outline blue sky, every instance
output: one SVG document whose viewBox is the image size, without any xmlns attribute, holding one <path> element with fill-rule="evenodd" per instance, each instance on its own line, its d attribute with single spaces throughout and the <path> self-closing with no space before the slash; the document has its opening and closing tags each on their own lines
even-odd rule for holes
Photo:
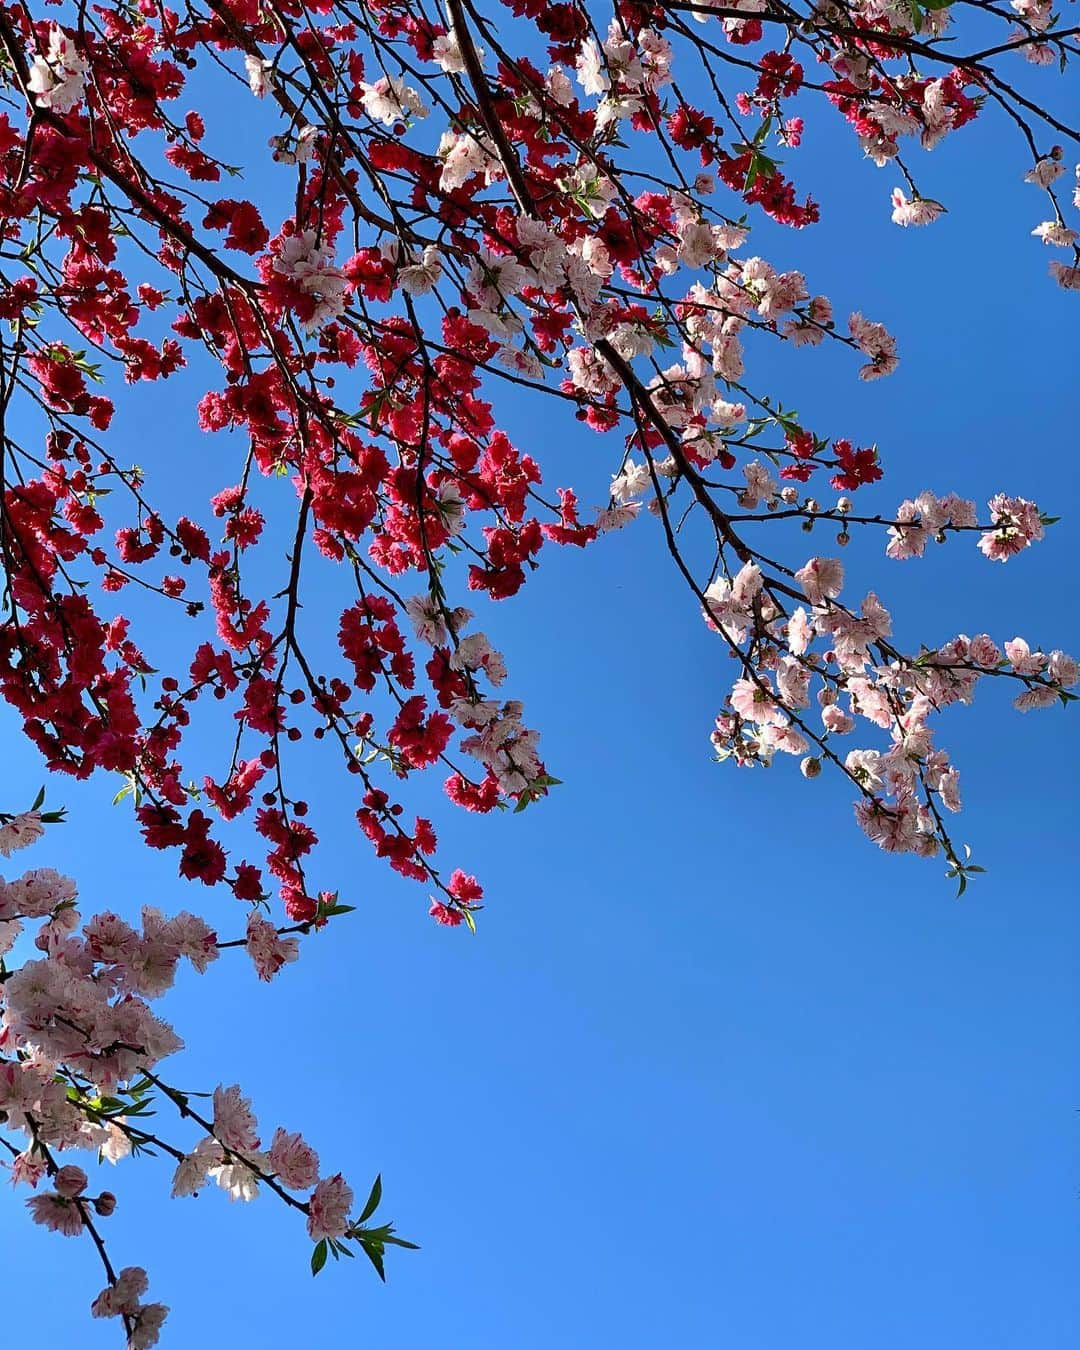
<svg viewBox="0 0 1080 1350">
<path fill-rule="evenodd" d="M 323 874 L 358 911 L 306 946 L 300 963 L 267 989 L 243 961 L 183 979 L 163 1007 L 189 1043 L 169 1066 L 171 1080 L 191 1089 L 240 1080 L 266 1125 L 299 1129 L 363 1191 L 381 1169 L 388 1215 L 422 1251 L 391 1254 L 386 1287 L 360 1262 L 311 1278 L 303 1228 L 266 1195 L 246 1209 L 209 1190 L 195 1201 L 168 1201 L 168 1168 L 125 1164 L 107 1178 L 122 1204 L 105 1226 L 117 1264 L 143 1264 L 172 1312 L 166 1345 L 374 1344 L 381 1350 L 700 1347 L 746 1350 L 1065 1350 L 1077 1343 L 1078 1024 L 1074 708 L 1019 716 L 997 688 L 942 718 L 940 734 L 962 770 L 966 810 L 956 829 L 989 871 L 958 903 L 939 863 L 884 857 L 854 829 L 846 789 L 826 776 L 807 785 L 788 763 L 758 774 L 712 764 L 706 735 L 732 675 L 669 564 L 652 521 L 578 552 L 552 550 L 521 596 L 483 616 L 563 787 L 522 815 L 483 819 L 441 812 L 444 857 L 481 873 L 489 897 L 477 937 L 434 927 L 421 892 L 377 863 L 351 823 L 350 785 L 310 763 L 306 793 L 320 810 Z M 876 540 L 848 554 L 891 607 L 901 637 L 937 643 L 962 630 L 1077 648 L 1070 598 L 1080 491 L 1074 464 L 1076 303 L 1045 276 L 1050 253 L 1027 234 L 1045 215 L 1039 192 L 1022 184 L 1023 147 L 991 116 L 917 162 L 922 191 L 945 201 L 950 213 L 928 231 L 900 231 L 888 221 L 889 170 L 875 171 L 828 118 L 789 166 L 823 203 L 823 224 L 798 235 L 762 226 L 757 246 L 778 265 L 800 267 L 843 313 L 857 307 L 897 332 L 904 364 L 889 381 L 860 386 L 849 359 L 763 349 L 756 365 L 817 430 L 880 442 L 887 477 L 862 498 L 884 510 L 925 487 L 984 498 L 1004 487 L 1065 518 L 1039 547 L 1001 568 L 964 543 L 932 550 L 922 563 L 888 564 Z M 175 879 L 175 858 L 144 850 L 111 782 L 49 786 L 72 818 L 25 859 L 75 875 L 85 907 L 200 906 L 226 935 L 241 929 L 239 907 Z M 10 1341 L 111 1346 L 116 1325 L 86 1322 L 85 1308 L 101 1282 L 90 1246 L 43 1233 L 6 1200 L 0 1212 Z M 148 433 L 180 477 L 215 479 L 228 444 L 202 438 L 182 387 L 138 392 L 116 431 L 149 466 Z M 618 450 L 561 415 L 510 401 L 505 412 L 518 443 L 591 503 L 600 500 Z M 34 754 L 4 713 L 6 807 L 25 806 L 43 777 Z M 313 595 L 309 614 L 333 622 L 331 598 Z"/>
</svg>

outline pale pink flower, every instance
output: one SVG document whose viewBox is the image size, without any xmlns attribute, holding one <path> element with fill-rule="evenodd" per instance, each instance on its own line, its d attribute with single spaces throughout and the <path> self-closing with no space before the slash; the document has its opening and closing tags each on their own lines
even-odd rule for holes
<svg viewBox="0 0 1080 1350">
<path fill-rule="evenodd" d="M 1051 706 L 1058 701 L 1057 691 L 1049 686 L 1037 685 L 1029 688 L 1014 700 L 1014 706 L 1021 711 L 1026 711 Z"/>
<path fill-rule="evenodd" d="M 161 1328 L 167 1317 L 170 1308 L 160 1303 L 144 1304 L 138 1311 L 136 1323 L 128 1342 L 128 1350 L 148 1350 L 158 1343 Z"/>
<path fill-rule="evenodd" d="M 214 1121 L 214 1134 L 226 1148 L 240 1152 L 255 1150 L 259 1145 L 257 1122 L 248 1099 L 243 1098 L 238 1084 L 228 1087 L 218 1086 L 213 1093 Z"/>
<path fill-rule="evenodd" d="M 1041 222 L 1032 232 L 1033 236 L 1041 239 L 1044 244 L 1062 247 L 1068 247 L 1075 243 L 1080 236 L 1076 231 L 1066 226 L 1058 220 Z"/>
<path fill-rule="evenodd" d="M 48 50 L 46 56 L 36 55 L 29 66 L 27 88 L 34 94 L 37 106 L 61 114 L 69 113 L 84 96 L 88 62 L 77 50 L 72 40 L 57 25 L 51 24 Z"/>
<path fill-rule="evenodd" d="M 1035 503 L 1022 498 L 1009 497 L 1005 494 L 998 494 L 989 501 L 991 519 L 997 527 L 980 535 L 978 547 L 991 560 L 1005 561 L 1044 536 L 1044 529 L 1038 508 Z"/>
<path fill-rule="evenodd" d="M 893 210 L 892 215 L 893 222 L 903 227 L 927 225 L 937 219 L 945 210 L 941 203 L 933 200 L 917 197 L 909 200 L 900 188 L 895 188 L 892 193 Z"/>
<path fill-rule="evenodd" d="M 813 636 L 814 629 L 805 609 L 800 606 L 795 609 L 790 618 L 787 627 L 787 640 L 790 651 L 795 655 L 802 655 L 807 651 Z"/>
<path fill-rule="evenodd" d="M 831 704 L 822 709 L 821 719 L 827 731 L 839 735 L 846 734 L 853 730 L 855 723 L 854 718 L 840 708 L 838 704 Z"/>
<path fill-rule="evenodd" d="M 834 598 L 839 595 L 843 587 L 844 571 L 842 562 L 838 559 L 820 558 L 816 557 L 811 559 L 795 573 L 795 578 L 812 604 L 820 604 L 827 598 Z"/>
<path fill-rule="evenodd" d="M 742 677 L 734 683 L 729 700 L 736 712 L 745 720 L 764 725 L 772 723 L 783 725 L 787 719 L 769 693 L 767 685 Z"/>
<path fill-rule="evenodd" d="M 0 900 L 10 907 L 10 912 L 26 918 L 43 918 L 58 905 L 71 902 L 76 898 L 77 890 L 74 882 L 60 875 L 53 868 L 39 868 L 28 871 L 14 881 L 0 882 Z"/>
<path fill-rule="evenodd" d="M 182 957 L 186 958 L 199 973 L 203 973 L 211 962 L 217 960 L 220 954 L 217 943 L 217 933 L 198 916 L 182 910 L 168 922 L 170 936 Z"/>
<path fill-rule="evenodd" d="M 882 324 L 866 320 L 860 313 L 854 312 L 849 317 L 849 331 L 859 349 L 870 358 L 869 364 L 860 368 L 858 377 L 863 380 L 872 380 L 892 373 L 900 365 L 896 350 L 896 341 Z"/>
<path fill-rule="evenodd" d="M 1063 289 L 1074 291 L 1080 291 L 1080 267 L 1066 265 L 1057 260 L 1052 260 L 1049 269 L 1050 273 Z"/>
<path fill-rule="evenodd" d="M 442 264 L 439 250 L 433 245 L 427 245 L 420 256 L 401 268 L 398 275 L 398 282 L 402 290 L 412 295 L 423 295 L 431 291 L 438 283 L 442 275 Z"/>
<path fill-rule="evenodd" d="M 18 919 L 0 919 L 0 957 L 4 956 L 12 949 L 22 930 L 22 925 Z"/>
<path fill-rule="evenodd" d="M 1032 652 L 1027 641 L 1017 636 L 1004 644 L 1005 653 L 1013 668 L 1014 673 L 1018 675 L 1029 675 L 1040 674 L 1046 665 L 1046 658 L 1041 651 Z"/>
<path fill-rule="evenodd" d="M 794 755 L 803 755 L 809 748 L 809 743 L 806 737 L 794 727 L 788 724 L 774 724 L 759 727 L 758 737 L 761 750 L 768 755 L 777 750 Z"/>
<path fill-rule="evenodd" d="M 848 753 L 845 760 L 845 768 L 861 785 L 871 792 L 875 792 L 883 787 L 883 772 L 880 752 L 870 749 L 858 749 Z"/>
<path fill-rule="evenodd" d="M 1050 653 L 1047 670 L 1050 678 L 1060 688 L 1068 688 L 1076 684 L 1080 678 L 1080 666 L 1076 660 L 1061 650 L 1054 650 Z"/>
<path fill-rule="evenodd" d="M 890 541 L 886 548 L 886 555 L 894 560 L 904 560 L 923 556 L 928 538 L 928 531 L 921 519 L 916 502 L 909 500 L 901 503 L 896 512 L 897 524 L 889 527 L 887 534 Z"/>
<path fill-rule="evenodd" d="M 1050 157 L 1045 157 L 1036 162 L 1035 166 L 1024 175 L 1024 181 L 1045 188 L 1051 186 L 1065 171 L 1064 165 Z"/>
<path fill-rule="evenodd" d="M 291 1189 L 307 1190 L 318 1181 L 318 1156 L 298 1133 L 290 1134 L 280 1127 L 275 1132 L 268 1156 L 270 1165 L 282 1183 Z"/>
<path fill-rule="evenodd" d="M 117 1316 L 123 1314 L 133 1315 L 139 1308 L 141 1295 L 146 1292 L 149 1283 L 145 1270 L 135 1267 L 126 1267 L 120 1271 L 115 1283 L 102 1290 L 91 1305 L 92 1316 L 99 1318 Z"/>
<path fill-rule="evenodd" d="M 969 653 L 970 660 L 977 665 L 987 668 L 995 668 L 1002 658 L 1002 652 L 987 634 L 980 634 L 970 640 Z"/>
<path fill-rule="evenodd" d="M 32 811 L 16 815 L 6 822 L 0 825 L 0 856 L 9 857 L 14 852 L 33 844 L 45 831 L 39 813 Z"/>
<path fill-rule="evenodd" d="M 731 590 L 731 600 L 733 604 L 747 609 L 760 593 L 763 585 L 761 570 L 756 564 L 746 562 L 733 579 Z"/>
<path fill-rule="evenodd" d="M 280 937 L 272 923 L 264 918 L 253 908 L 249 914 L 247 922 L 246 950 L 254 964 L 259 978 L 268 982 L 279 972 L 283 965 L 295 961 L 300 950 L 297 937 Z"/>
<path fill-rule="evenodd" d="M 245 57 L 245 71 L 251 91 L 257 98 L 263 98 L 273 86 L 274 82 L 272 68 L 273 62 L 249 53 Z"/>
<path fill-rule="evenodd" d="M 349 1226 L 349 1215 L 354 1199 L 353 1191 L 344 1180 L 343 1175 L 339 1173 L 319 1181 L 310 1199 L 307 1231 L 312 1240 L 317 1242 L 323 1238 L 343 1238 Z"/>
<path fill-rule="evenodd" d="M 938 789 L 941 795 L 942 800 L 947 809 L 953 812 L 958 812 L 961 808 L 961 802 L 959 786 L 959 771 L 954 768 L 950 768 L 942 775 Z"/>
<path fill-rule="evenodd" d="M 28 1184 L 35 1188 L 48 1169 L 44 1159 L 39 1155 L 27 1149 L 15 1156 L 11 1163 L 11 1181 L 13 1185 L 20 1184 Z"/>
<path fill-rule="evenodd" d="M 258 1196 L 260 1178 L 255 1168 L 265 1172 L 267 1160 L 265 1154 L 255 1153 L 251 1158 L 252 1166 L 248 1166 L 246 1162 L 237 1160 L 226 1160 L 212 1166 L 207 1174 L 214 1179 L 219 1187 L 228 1193 L 231 1202 L 241 1201 L 248 1204 Z"/>
<path fill-rule="evenodd" d="M 194 1150 L 181 1160 L 174 1172 L 171 1194 L 173 1198 L 180 1198 L 196 1194 L 205 1184 L 211 1168 L 220 1165 L 224 1159 L 224 1154 L 220 1144 L 215 1139 L 203 1138 Z"/>
<path fill-rule="evenodd" d="M 48 1192 L 30 1198 L 26 1203 L 34 1221 L 50 1230 L 66 1236 L 77 1236 L 83 1231 L 83 1220 L 78 1204 L 53 1192 Z"/>
<path fill-rule="evenodd" d="M 609 533 L 623 528 L 636 518 L 640 511 L 640 502 L 633 502 L 623 505 L 598 511 L 596 519 L 596 528 L 601 533 Z"/>
<path fill-rule="evenodd" d="M 429 111 L 418 92 L 396 76 L 384 76 L 372 84 L 360 83 L 361 101 L 365 111 L 372 119 L 390 127 L 400 121 L 407 121 L 410 117 L 425 118 Z"/>
<path fill-rule="evenodd" d="M 754 510 L 761 501 L 770 504 L 774 501 L 779 487 L 763 464 L 756 460 L 744 465 L 743 470 L 747 485 L 737 498 L 740 505 L 747 510 Z"/>
<path fill-rule="evenodd" d="M 776 675 L 778 690 L 785 705 L 790 708 L 805 708 L 809 702 L 808 692 L 810 676 L 810 670 L 793 656 L 786 656 L 781 659 Z"/>
</svg>

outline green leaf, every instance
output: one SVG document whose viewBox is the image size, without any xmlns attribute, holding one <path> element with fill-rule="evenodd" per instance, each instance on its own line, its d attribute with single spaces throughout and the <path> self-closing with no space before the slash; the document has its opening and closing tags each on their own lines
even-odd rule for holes
<svg viewBox="0 0 1080 1350">
<path fill-rule="evenodd" d="M 375 1212 L 381 1200 L 382 1192 L 381 1174 L 378 1174 L 374 1182 L 369 1197 L 357 1222 L 362 1224 Z"/>
<path fill-rule="evenodd" d="M 328 1246 L 326 1238 L 322 1238 L 314 1247 L 311 1258 L 311 1272 L 313 1277 L 317 1275 L 325 1265 L 328 1253 Z"/>
<path fill-rule="evenodd" d="M 368 1241 L 362 1238 L 361 1243 L 363 1249 L 374 1267 L 380 1278 L 385 1283 L 386 1278 L 383 1261 L 383 1248 L 381 1243 Z"/>
</svg>

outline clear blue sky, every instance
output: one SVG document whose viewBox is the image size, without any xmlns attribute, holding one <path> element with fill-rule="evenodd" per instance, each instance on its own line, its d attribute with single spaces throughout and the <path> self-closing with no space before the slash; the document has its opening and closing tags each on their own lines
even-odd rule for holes
<svg viewBox="0 0 1080 1350">
<path fill-rule="evenodd" d="M 373 1345 L 381 1350 L 714 1347 L 730 1350 L 1068 1350 L 1079 1342 L 1080 1085 L 1077 1080 L 1076 709 L 1017 715 L 997 688 L 942 721 L 941 736 L 962 768 L 966 811 L 957 828 L 989 871 L 958 903 L 939 863 L 884 857 L 855 831 L 845 788 L 824 778 L 806 785 L 788 763 L 755 775 L 712 764 L 706 735 L 732 675 L 668 564 L 651 520 L 580 553 L 553 551 L 519 598 L 484 616 L 563 787 L 521 816 L 478 819 L 441 812 L 445 857 L 480 871 L 489 894 L 478 937 L 434 927 L 421 892 L 376 862 L 354 828 L 348 784 L 308 771 L 324 834 L 324 873 L 357 908 L 267 989 L 243 960 L 182 981 L 163 1007 L 189 1041 L 168 1071 L 185 1088 L 241 1080 L 267 1126 L 298 1128 L 363 1191 L 381 1168 L 388 1214 L 423 1251 L 391 1254 L 386 1288 L 361 1261 L 311 1277 L 303 1228 L 267 1195 L 245 1209 L 211 1189 L 194 1201 L 169 1202 L 166 1166 L 124 1164 L 108 1177 L 122 1204 L 105 1228 L 118 1264 L 143 1264 L 171 1312 L 167 1346 Z M 1070 598 L 1080 520 L 1075 455 L 1076 302 L 1044 275 L 1050 252 L 1026 235 L 1043 217 L 1041 194 L 1022 184 L 1022 146 L 990 117 L 918 162 L 923 190 L 951 210 L 932 230 L 901 232 L 887 220 L 892 172 L 874 170 L 839 129 L 788 160 L 824 205 L 823 224 L 800 235 L 761 228 L 759 246 L 775 263 L 801 267 L 838 305 L 885 321 L 900 335 L 903 364 L 892 380 L 861 387 L 849 360 L 768 351 L 791 402 L 821 431 L 880 441 L 887 478 L 863 498 L 885 509 L 926 486 L 982 498 L 1006 487 L 1065 517 L 1043 544 L 1004 568 L 955 543 L 903 566 L 858 549 L 905 637 L 940 642 L 959 630 L 1079 647 Z M 240 907 L 175 879 L 175 856 L 149 854 L 106 780 L 49 790 L 72 816 L 26 859 L 72 872 L 86 908 L 201 905 L 226 935 L 240 930 Z M 90 1245 L 44 1234 L 5 1196 L 0 1212 L 9 1343 L 115 1345 L 116 1324 L 88 1323 L 85 1308 L 102 1283 Z M 617 447 L 550 413 L 509 405 L 519 445 L 599 503 Z M 148 465 L 145 437 L 160 438 L 185 476 L 214 478 L 227 445 L 200 437 L 181 386 L 144 392 L 117 430 Z M 35 757 L 4 713 L 5 806 L 25 806 L 42 777 Z"/>
</svg>

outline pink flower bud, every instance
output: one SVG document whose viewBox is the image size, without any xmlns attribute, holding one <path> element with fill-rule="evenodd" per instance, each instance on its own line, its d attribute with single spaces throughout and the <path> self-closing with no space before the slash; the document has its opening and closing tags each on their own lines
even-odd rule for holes
<svg viewBox="0 0 1080 1350">
<path fill-rule="evenodd" d="M 65 1165 L 58 1170 L 53 1180 L 57 1193 L 67 1199 L 73 1199 L 79 1195 L 85 1190 L 88 1183 L 87 1175 L 80 1167 L 72 1165 Z"/>
</svg>

